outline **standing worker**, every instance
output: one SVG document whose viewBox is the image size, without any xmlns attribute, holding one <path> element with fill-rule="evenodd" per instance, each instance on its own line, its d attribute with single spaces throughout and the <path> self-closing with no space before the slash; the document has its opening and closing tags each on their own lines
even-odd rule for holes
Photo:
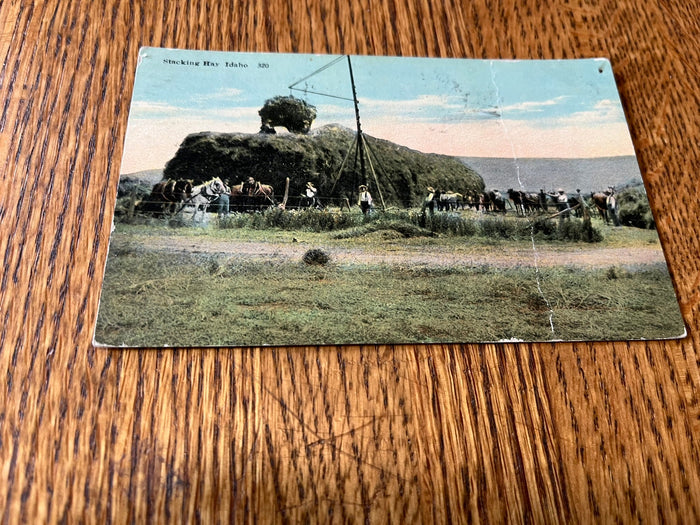
<svg viewBox="0 0 700 525">
<path fill-rule="evenodd" d="M 548 208 L 547 195 L 544 190 L 545 189 L 540 189 L 538 196 L 539 205 L 542 211 L 546 212 Z"/>
<path fill-rule="evenodd" d="M 366 185 L 360 185 L 359 190 L 360 194 L 358 203 L 360 206 L 363 214 L 366 215 L 369 213 L 372 206 L 372 197 Z"/>
<path fill-rule="evenodd" d="M 425 199 L 423 205 L 422 211 L 425 212 L 426 208 L 428 209 L 431 215 L 433 215 L 435 210 L 437 200 L 439 199 L 439 193 L 431 186 L 427 187 L 428 194 Z"/>
<path fill-rule="evenodd" d="M 557 211 L 564 212 L 569 209 L 569 198 L 566 194 L 562 188 L 559 188 L 556 193 L 549 193 L 557 204 Z M 570 215 L 567 213 L 563 213 L 564 216 L 568 217 Z"/>
<path fill-rule="evenodd" d="M 308 200 L 308 208 L 321 208 L 318 198 L 318 189 L 314 187 L 314 186 L 311 182 L 307 182 L 306 187 L 306 196 Z"/>
<path fill-rule="evenodd" d="M 218 200 L 218 218 L 224 217 L 229 215 L 230 205 L 230 197 L 231 191 L 229 178 L 223 181 L 224 185 L 224 191 L 219 195 Z"/>
<path fill-rule="evenodd" d="M 622 225 L 621 224 L 618 213 L 618 205 L 614 187 L 608 187 L 608 189 L 604 192 L 606 196 L 606 206 L 609 216 L 613 219 L 614 226 L 618 227 Z"/>
<path fill-rule="evenodd" d="M 556 194 L 550 194 L 556 202 L 557 209 L 560 214 L 560 221 L 565 218 L 569 218 L 569 212 L 570 208 L 568 200 L 568 197 L 563 189 L 559 188 Z"/>
<path fill-rule="evenodd" d="M 245 211 L 254 210 L 255 199 L 254 195 L 256 194 L 257 184 L 255 180 L 251 175 L 242 183 L 242 192 L 243 208 Z"/>
</svg>

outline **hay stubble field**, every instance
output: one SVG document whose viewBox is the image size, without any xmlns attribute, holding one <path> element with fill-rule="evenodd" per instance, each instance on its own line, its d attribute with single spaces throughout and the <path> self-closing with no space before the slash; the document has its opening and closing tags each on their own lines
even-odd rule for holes
<svg viewBox="0 0 700 525">
<path fill-rule="evenodd" d="M 326 232 L 215 228 L 170 228 L 163 226 L 119 224 L 113 235 L 97 330 L 97 342 L 120 346 L 217 346 L 453 342 L 516 340 L 548 341 L 552 340 L 651 339 L 681 334 L 675 298 L 655 232 L 629 228 L 607 229 L 603 243 L 550 242 L 450 236 L 406 237 L 390 228 L 348 238 Z M 305 253 L 315 248 L 329 255 L 326 264 L 310 265 L 302 261 Z"/>
</svg>

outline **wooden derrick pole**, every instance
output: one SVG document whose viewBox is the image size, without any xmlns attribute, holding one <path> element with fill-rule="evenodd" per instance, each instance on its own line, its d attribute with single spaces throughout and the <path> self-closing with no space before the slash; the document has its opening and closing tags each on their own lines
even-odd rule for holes
<svg viewBox="0 0 700 525">
<path fill-rule="evenodd" d="M 350 56 L 348 54 L 347 59 L 353 98 L 356 121 L 357 134 L 356 141 L 360 163 L 361 183 L 367 186 L 367 177 L 365 161 L 364 146 L 364 142 L 362 138 L 362 131 L 359 110 L 359 103 L 357 97 L 356 89 Z"/>
<path fill-rule="evenodd" d="M 376 172 L 373 167 L 369 156 L 361 126 L 359 107 L 350 54 L 347 59 L 351 84 L 356 121 L 357 132 L 356 139 L 357 155 L 359 155 L 360 163 L 361 184 L 368 185 L 368 180 L 366 164 L 366 155 L 369 162 L 373 177 L 380 199 L 382 209 L 386 209 L 383 197 Z M 358 185 L 354 183 L 353 192 L 353 199 L 355 189 Z"/>
<path fill-rule="evenodd" d="M 376 185 L 380 200 L 383 209 L 386 209 L 378 178 L 369 156 L 369 149 L 364 137 L 361 125 L 359 105 L 350 55 L 346 55 L 352 91 L 352 99 L 337 95 L 310 90 L 306 88 L 298 88 L 296 86 L 339 62 L 343 57 L 337 58 L 328 64 L 313 72 L 300 80 L 295 82 L 289 86 L 290 91 L 299 91 L 344 100 L 352 100 L 354 107 L 357 131 L 355 139 L 351 147 L 341 165 L 338 175 L 338 179 L 351 152 L 355 152 L 355 160 L 354 169 L 357 166 L 357 162 L 359 157 L 360 171 L 360 180 L 358 181 L 356 168 L 354 172 L 354 177 L 351 194 L 352 199 L 354 200 L 356 192 L 360 184 L 368 186 L 369 180 L 367 172 L 367 163 L 369 163 L 369 167 L 372 172 L 374 183 Z"/>
</svg>

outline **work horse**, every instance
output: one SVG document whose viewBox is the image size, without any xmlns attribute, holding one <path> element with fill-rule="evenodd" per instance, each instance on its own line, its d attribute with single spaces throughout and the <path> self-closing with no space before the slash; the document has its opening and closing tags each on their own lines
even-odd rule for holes
<svg viewBox="0 0 700 525">
<path fill-rule="evenodd" d="M 247 181 L 231 187 L 230 196 L 230 206 L 232 208 L 244 211 L 256 211 L 261 210 L 275 204 L 273 187 L 259 182 L 250 177 Z"/>
<path fill-rule="evenodd" d="M 608 225 L 611 219 L 616 227 L 621 225 L 618 213 L 618 209 L 617 196 L 614 188 L 610 187 L 604 191 L 591 194 L 591 199 L 596 207 L 601 217 Z"/>
<path fill-rule="evenodd" d="M 204 220 L 206 223 L 206 214 L 209 204 L 227 190 L 220 178 L 216 177 L 209 181 L 193 187 L 189 198 L 184 201 L 182 208 L 188 208 L 192 207 L 192 220 L 196 223 Z M 198 217 L 201 212 L 201 218 Z"/>
<path fill-rule="evenodd" d="M 169 179 L 155 183 L 148 198 L 141 203 L 141 211 L 159 217 L 166 215 L 171 215 L 178 212 L 181 204 L 191 197 L 193 187 L 191 181 L 184 179 Z"/>
</svg>

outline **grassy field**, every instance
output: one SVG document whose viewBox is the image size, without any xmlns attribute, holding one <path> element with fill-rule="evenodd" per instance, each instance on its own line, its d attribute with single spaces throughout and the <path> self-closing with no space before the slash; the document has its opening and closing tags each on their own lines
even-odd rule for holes
<svg viewBox="0 0 700 525">
<path fill-rule="evenodd" d="M 220 346 L 364 343 L 470 342 L 518 339 L 527 341 L 665 338 L 684 333 L 673 289 L 664 264 L 627 268 L 620 266 L 583 270 L 566 267 L 540 268 L 455 267 L 372 264 L 308 265 L 299 260 L 252 260 L 226 254 L 149 249 L 149 240 L 166 237 L 175 244 L 199 240 L 236 240 L 290 243 L 300 238 L 312 245 L 319 244 L 360 247 L 370 251 L 447 245 L 448 249 L 497 252 L 503 247 L 532 242 L 475 237 L 420 236 L 390 240 L 372 233 L 337 239 L 336 233 L 274 229 L 164 228 L 150 226 L 118 225 L 107 266 L 96 335 L 98 343 L 131 346 Z M 655 232 L 630 228 L 607 229 L 600 246 L 639 246 L 657 243 Z M 577 244 L 552 241 L 562 251 L 577 249 Z"/>
</svg>

